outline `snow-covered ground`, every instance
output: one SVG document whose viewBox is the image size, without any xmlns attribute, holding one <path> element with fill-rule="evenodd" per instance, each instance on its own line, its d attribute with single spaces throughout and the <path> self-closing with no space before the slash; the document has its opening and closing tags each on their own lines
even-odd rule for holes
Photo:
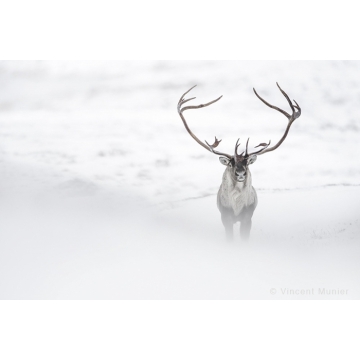
<svg viewBox="0 0 360 360">
<path fill-rule="evenodd" d="M 360 130 L 360 62 L 235 62 L 231 61 L 175 62 L 3 62 L 0 66 L 0 296 L 4 299 L 348 299 L 360 298 L 360 169 L 358 145 Z M 268 101 L 287 110 L 288 105 L 276 86 L 276 82 L 302 106 L 302 115 L 294 124 L 286 140 L 277 151 L 262 155 L 251 168 L 259 199 L 250 240 L 227 242 L 216 205 L 216 195 L 224 169 L 216 157 L 200 147 L 187 133 L 176 111 L 176 106 L 181 94 L 195 84 L 199 85 L 192 91 L 194 105 L 224 96 L 219 102 L 207 108 L 186 112 L 188 123 L 199 138 L 212 141 L 215 135 L 222 140 L 219 151 L 232 152 L 237 138 L 244 140 L 249 136 L 252 147 L 271 138 L 273 143 L 281 137 L 287 121 L 285 117 L 261 103 L 254 95 L 252 86 Z"/>
</svg>

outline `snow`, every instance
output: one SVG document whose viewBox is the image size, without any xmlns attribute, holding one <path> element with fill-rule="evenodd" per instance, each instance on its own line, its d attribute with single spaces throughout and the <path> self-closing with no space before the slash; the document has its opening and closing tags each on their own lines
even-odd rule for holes
<svg viewBox="0 0 360 360">
<path fill-rule="evenodd" d="M 166 61 L 110 62 L 35 62 L 1 61 L 0 66 L 0 268 L 0 298 L 5 299 L 352 299 L 360 297 L 359 222 L 360 169 L 357 146 L 360 130 L 360 62 L 203 61 L 173 62 Z M 251 167 L 253 182 L 258 194 L 259 204 L 254 214 L 251 238 L 245 242 L 236 237 L 233 242 L 227 242 L 216 205 L 216 195 L 224 169 L 217 157 L 201 148 L 187 133 L 175 108 L 180 96 L 193 85 L 199 85 L 188 94 L 197 97 L 192 103 L 204 103 L 223 95 L 220 101 L 206 108 L 185 112 L 189 125 L 201 140 L 213 141 L 215 135 L 222 140 L 218 151 L 232 152 L 238 136 L 243 146 L 250 135 L 250 146 L 280 138 L 287 122 L 284 116 L 261 103 L 253 93 L 252 87 L 269 102 L 289 111 L 286 101 L 276 87 L 276 81 L 302 108 L 302 116 L 295 121 L 285 142 L 274 152 L 260 156 Z M 329 289 L 331 294 L 322 294 L 318 289 Z"/>
</svg>

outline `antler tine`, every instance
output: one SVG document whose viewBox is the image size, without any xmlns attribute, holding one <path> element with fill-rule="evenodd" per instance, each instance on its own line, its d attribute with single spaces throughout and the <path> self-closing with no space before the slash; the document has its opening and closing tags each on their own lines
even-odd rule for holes
<svg viewBox="0 0 360 360">
<path fill-rule="evenodd" d="M 254 87 L 253 90 L 256 96 L 264 103 L 269 107 L 276 110 L 280 112 L 284 115 L 290 120 L 291 115 L 290 115 L 285 111 L 273 105 L 272 105 L 265 100 L 261 97 L 258 94 L 255 89 Z"/>
<path fill-rule="evenodd" d="M 285 111 L 275 106 L 270 104 L 258 95 L 255 89 L 253 88 L 255 95 L 264 103 L 271 108 L 272 108 L 280 112 L 287 117 L 289 121 L 284 133 L 282 137 L 277 144 L 270 148 L 267 147 L 270 145 L 270 140 L 268 144 L 263 143 L 258 145 L 259 146 L 265 146 L 264 148 L 257 152 L 251 154 L 256 154 L 260 155 L 274 150 L 278 148 L 286 138 L 292 124 L 301 114 L 301 109 L 297 102 L 294 100 L 295 105 L 292 103 L 289 97 L 286 93 L 286 92 L 282 90 L 278 83 L 276 83 L 279 89 L 284 96 L 287 100 L 292 110 L 292 114 L 290 115 Z"/>
<path fill-rule="evenodd" d="M 211 152 L 217 155 L 229 157 L 227 158 L 231 159 L 231 155 L 226 154 L 221 152 L 216 151 L 215 149 L 219 144 L 222 140 L 218 140 L 215 135 L 215 140 L 213 144 L 211 146 L 205 139 L 205 143 L 209 146 Z"/>
<path fill-rule="evenodd" d="M 196 85 L 192 87 L 182 95 L 178 103 L 177 109 L 180 116 L 186 129 L 192 138 L 207 150 L 215 154 L 224 156 L 229 158 L 231 160 L 232 156 L 227 154 L 218 152 L 219 151 L 214 150 L 219 144 L 222 140 L 218 140 L 215 136 L 215 141 L 213 145 L 208 144 L 205 140 L 206 145 L 200 140 L 193 133 L 188 126 L 184 116 L 183 112 L 190 109 L 196 109 L 205 107 L 210 105 L 216 102 L 222 98 L 222 96 L 221 96 L 216 99 L 204 104 L 190 106 L 184 107 L 182 109 L 182 105 L 191 100 L 195 99 L 195 97 L 188 99 L 184 99 L 185 95 L 189 93 Z"/>
<path fill-rule="evenodd" d="M 245 153 L 245 157 L 246 157 L 250 154 L 248 154 L 248 149 L 249 137 L 247 140 Z"/>
<path fill-rule="evenodd" d="M 295 110 L 293 116 L 293 121 L 299 117 L 300 117 L 301 113 L 301 108 L 295 100 L 293 100 L 296 105 L 293 105 L 295 109 L 296 108 L 298 111 L 296 112 Z"/>
<path fill-rule="evenodd" d="M 185 110 L 192 109 L 196 109 L 205 107 L 210 105 L 216 102 L 222 98 L 222 96 L 221 96 L 216 99 L 204 104 L 189 106 L 185 107 L 181 109 L 181 112 L 184 112 Z M 182 101 L 181 105 L 193 99 L 195 99 L 195 97 L 190 99 L 184 100 Z"/>
<path fill-rule="evenodd" d="M 294 103 L 295 101 L 296 106 L 293 106 L 300 111 L 301 111 L 301 109 L 297 102 L 293 99 Z"/>
<path fill-rule="evenodd" d="M 252 155 L 259 154 L 266 149 L 270 145 L 271 141 L 270 139 L 268 143 L 261 143 L 258 145 L 254 147 L 256 148 L 262 146 L 263 148 L 257 151 L 256 151 L 249 153 L 248 152 L 248 147 L 249 137 L 246 146 L 246 151 L 244 157 L 247 157 Z"/>
<path fill-rule="evenodd" d="M 289 97 L 285 92 L 286 91 L 283 91 L 277 81 L 276 84 L 279 89 L 283 95 L 287 100 L 293 112 L 295 111 L 294 107 Z"/>
<path fill-rule="evenodd" d="M 240 138 L 238 138 L 238 139 L 235 146 L 234 157 L 240 156 L 237 152 L 237 150 L 240 145 L 239 140 L 240 142 Z"/>
<path fill-rule="evenodd" d="M 181 100 L 183 101 L 179 102 L 180 107 L 181 106 L 185 103 L 190 101 L 194 99 L 196 99 L 196 97 L 192 97 L 192 98 Z"/>
<path fill-rule="evenodd" d="M 189 93 L 192 89 L 196 87 L 198 85 L 195 85 L 192 87 L 182 95 L 178 103 L 178 105 L 181 103 L 184 98 L 185 95 Z M 188 101 L 191 99 L 187 100 Z M 194 99 L 193 97 L 192 99 Z"/>
<path fill-rule="evenodd" d="M 260 154 L 261 153 L 266 149 L 267 149 L 271 142 L 271 141 L 270 139 L 268 143 L 261 143 L 258 145 L 254 147 L 256 148 L 260 146 L 263 146 L 263 148 L 257 151 L 251 153 L 250 155 Z"/>
</svg>

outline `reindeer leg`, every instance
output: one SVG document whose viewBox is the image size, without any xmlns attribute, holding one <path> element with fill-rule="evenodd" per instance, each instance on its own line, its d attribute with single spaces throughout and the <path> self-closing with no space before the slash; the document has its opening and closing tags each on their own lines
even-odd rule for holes
<svg viewBox="0 0 360 360">
<path fill-rule="evenodd" d="M 230 209 L 223 208 L 221 212 L 221 219 L 224 226 L 225 227 L 226 237 L 229 240 L 233 240 L 233 221 L 231 211 L 233 210 L 228 210 Z"/>
<path fill-rule="evenodd" d="M 250 219 L 244 220 L 241 222 L 240 229 L 240 236 L 242 240 L 248 240 L 250 235 L 250 232 L 252 224 L 251 217 Z"/>
<path fill-rule="evenodd" d="M 250 234 L 252 223 L 252 217 L 255 210 L 257 204 L 255 203 L 254 203 L 243 210 L 243 213 L 241 217 L 240 232 L 240 236 L 242 240 L 248 240 L 250 236 Z"/>
</svg>

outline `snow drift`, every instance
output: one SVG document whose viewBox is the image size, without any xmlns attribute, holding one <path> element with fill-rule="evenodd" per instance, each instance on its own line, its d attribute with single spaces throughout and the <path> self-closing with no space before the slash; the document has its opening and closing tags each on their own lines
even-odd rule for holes
<svg viewBox="0 0 360 360">
<path fill-rule="evenodd" d="M 360 166 L 355 156 L 360 127 L 358 109 L 360 90 L 360 62 L 4 62 L 0 62 L 0 258 L 0 295 L 2 299 L 352 299 L 360 297 L 359 218 Z M 286 140 L 278 150 L 260 157 L 251 169 L 260 204 L 254 214 L 251 239 L 245 242 L 236 237 L 233 242 L 227 242 L 216 205 L 216 195 L 224 168 L 216 157 L 199 147 L 187 134 L 176 111 L 176 104 L 182 93 L 196 83 L 194 103 L 206 102 L 220 95 L 225 97 L 211 107 L 188 113 L 187 118 L 195 133 L 202 139 L 212 140 L 214 135 L 223 140 L 220 146 L 225 152 L 232 148 L 237 138 L 251 138 L 251 145 L 281 136 L 287 120 L 262 104 L 252 92 L 252 86 L 272 103 L 285 108 L 287 104 L 275 85 L 276 80 L 302 106 L 303 114 L 294 124 Z"/>
</svg>

